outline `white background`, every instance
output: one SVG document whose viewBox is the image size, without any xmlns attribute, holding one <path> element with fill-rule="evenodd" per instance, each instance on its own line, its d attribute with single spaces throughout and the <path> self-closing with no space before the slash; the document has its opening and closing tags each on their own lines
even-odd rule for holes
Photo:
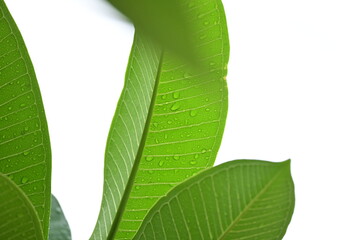
<svg viewBox="0 0 360 240">
<path fill-rule="evenodd" d="M 360 83 L 360 1 L 340 0 L 271 0 L 224 0 L 231 40 L 231 55 L 228 78 L 229 90 L 229 111 L 226 130 L 216 164 L 230 160 L 244 158 L 280 161 L 291 158 L 293 176 L 296 188 L 296 210 L 284 240 L 355 240 L 360 239 L 359 225 L 360 143 Z M 102 186 L 103 157 L 108 130 L 123 83 L 124 75 L 133 35 L 133 27 L 121 21 L 119 15 L 103 0 L 6 0 L 25 40 L 36 70 L 43 97 L 50 129 L 53 157 L 53 173 L 52 188 L 62 205 L 72 229 L 73 240 L 88 239 L 95 224 L 101 200 Z"/>
</svg>

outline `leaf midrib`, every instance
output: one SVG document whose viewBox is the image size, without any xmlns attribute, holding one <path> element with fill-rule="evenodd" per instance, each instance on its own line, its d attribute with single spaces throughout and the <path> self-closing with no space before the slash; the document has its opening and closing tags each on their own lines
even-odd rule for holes
<svg viewBox="0 0 360 240">
<path fill-rule="evenodd" d="M 243 216 L 254 204 L 270 187 L 277 179 L 282 172 L 285 167 L 284 165 L 279 171 L 264 187 L 248 204 L 239 215 L 230 225 L 219 237 L 218 240 L 224 240 L 226 236 L 236 224 L 240 221 Z"/>
<path fill-rule="evenodd" d="M 107 240 L 114 240 L 118 229 L 123 215 L 125 211 L 128 200 L 133 186 L 138 169 L 145 145 L 147 138 L 153 113 L 159 84 L 162 67 L 163 58 L 164 50 L 160 50 L 160 56 L 157 73 L 155 81 L 151 100 L 144 129 L 143 132 L 138 150 L 132 169 L 130 176 L 125 189 L 124 194 L 121 200 L 120 205 L 115 217 L 108 236 Z"/>
</svg>

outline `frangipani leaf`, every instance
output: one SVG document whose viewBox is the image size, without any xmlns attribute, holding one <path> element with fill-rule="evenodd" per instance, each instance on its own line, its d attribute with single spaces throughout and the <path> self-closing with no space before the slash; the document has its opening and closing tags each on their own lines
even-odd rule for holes
<svg viewBox="0 0 360 240">
<path fill-rule="evenodd" d="M 11 180 L 7 177 L 0 173 L 0 239 L 5 240 L 16 239 L 27 240 L 44 240 L 43 234 L 38 216 L 30 201 L 21 189 Z"/>
<path fill-rule="evenodd" d="M 37 212 L 40 219 L 45 239 L 48 235 L 51 191 L 50 190 L 51 165 L 50 146 L 47 125 L 39 89 L 34 70 L 24 43 L 19 31 L 6 6 L 3 0 L 0 0 L 0 172 L 6 175 L 14 181 L 23 191 L 32 203 Z"/>
<path fill-rule="evenodd" d="M 192 73 L 189 66 L 166 51 L 160 49 L 145 37 L 141 31 L 137 29 L 127 71 L 125 85 L 113 120 L 108 139 L 105 158 L 104 185 L 102 205 L 97 224 L 91 238 L 95 240 L 110 239 L 128 239 L 134 236 L 143 219 L 151 207 L 174 186 L 200 171 L 212 166 L 215 160 L 222 136 L 227 112 L 227 88 L 225 79 L 229 54 L 229 47 L 226 22 L 221 0 L 192 1 L 193 24 L 198 27 L 195 46 L 207 53 L 207 57 L 202 59 L 203 64 L 207 66 L 206 71 L 196 75 Z"/>
<path fill-rule="evenodd" d="M 71 232 L 67 221 L 59 203 L 57 199 L 52 194 L 51 212 L 50 221 L 49 240 L 71 240 Z"/>
<path fill-rule="evenodd" d="M 197 64 L 200 57 L 199 52 L 196 51 L 195 45 L 192 36 L 198 29 L 192 24 L 194 14 L 188 12 L 197 6 L 206 9 L 206 4 L 212 4 L 213 1 L 203 1 L 199 4 L 190 1 L 174 0 L 154 0 L 150 1 L 146 0 L 108 0 L 111 4 L 121 12 L 133 22 L 137 30 L 141 30 L 145 35 L 160 45 L 165 47 L 170 51 L 181 57 L 191 63 Z M 201 6 L 202 3 L 205 6 Z"/>
<path fill-rule="evenodd" d="M 279 163 L 274 163 L 255 160 L 235 160 L 218 166 L 205 171 L 177 186 L 163 198 L 159 200 L 146 217 L 134 240 L 158 240 L 192 239 L 201 240 L 216 239 L 221 240 L 230 239 L 247 240 L 281 240 L 285 233 L 293 212 L 294 204 L 294 188 L 290 173 L 290 161 Z"/>
</svg>

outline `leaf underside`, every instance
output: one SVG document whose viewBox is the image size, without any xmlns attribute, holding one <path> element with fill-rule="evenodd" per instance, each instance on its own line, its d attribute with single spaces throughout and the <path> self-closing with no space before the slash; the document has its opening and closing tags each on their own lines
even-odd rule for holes
<svg viewBox="0 0 360 240">
<path fill-rule="evenodd" d="M 57 199 L 52 195 L 51 211 L 50 224 L 49 236 L 49 240 L 71 240 L 71 232 L 67 221 L 59 203 Z"/>
<path fill-rule="evenodd" d="M 21 35 L 3 0 L 0 0 L 0 172 L 6 175 L 22 189 L 33 205 L 38 213 L 45 236 L 48 235 L 50 207 L 50 182 L 51 170 L 50 147 L 47 126 L 42 102 L 39 89 L 33 67 Z"/>
<path fill-rule="evenodd" d="M 190 239 L 199 240 L 216 239 L 229 240 L 233 239 L 244 240 L 281 240 L 285 233 L 293 212 L 294 204 L 294 188 L 290 173 L 290 161 L 276 163 L 254 160 L 234 160 L 205 171 L 177 186 L 165 197 L 159 200 L 146 217 L 134 240 L 179 239 Z"/>
<path fill-rule="evenodd" d="M 0 239 L 5 240 L 44 240 L 41 227 L 39 219 L 35 210 L 29 200 L 20 188 L 7 177 L 0 173 Z"/>
<path fill-rule="evenodd" d="M 108 139 L 105 157 L 104 184 L 103 198 L 99 217 L 91 239 L 130 239 L 134 236 L 146 214 L 159 198 L 163 196 L 177 184 L 205 169 L 213 165 L 223 133 L 227 110 L 227 89 L 225 79 L 229 54 L 229 47 L 225 16 L 221 2 L 217 0 L 197 0 L 190 3 L 188 11 L 188 18 L 199 30 L 191 36 L 196 40 L 196 47 L 205 54 L 202 62 L 207 67 L 205 71 L 193 73 L 189 66 L 171 54 L 160 49 L 137 28 L 127 71 L 125 85 L 113 120 Z M 184 1 L 185 5 L 191 1 Z"/>
</svg>

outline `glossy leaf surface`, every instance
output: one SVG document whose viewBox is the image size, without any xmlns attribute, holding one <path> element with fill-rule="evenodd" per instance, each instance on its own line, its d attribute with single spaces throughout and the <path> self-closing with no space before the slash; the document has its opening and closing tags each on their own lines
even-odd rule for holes
<svg viewBox="0 0 360 240">
<path fill-rule="evenodd" d="M 0 0 L 0 172 L 3 173 L 13 180 L 24 192 L 30 200 L 38 213 L 46 238 L 48 233 L 50 208 L 50 187 L 51 165 L 50 146 L 46 120 L 40 93 L 35 74 L 22 37 L 3 0 Z"/>
<path fill-rule="evenodd" d="M 211 166 L 215 160 L 223 133 L 227 109 L 227 89 L 225 79 L 229 54 L 229 47 L 225 17 L 221 2 L 217 0 L 190 1 L 196 5 L 190 5 L 189 12 L 193 18 L 193 24 L 199 28 L 194 39 L 197 47 L 208 54 L 202 60 L 203 64 L 207 66 L 206 71 L 196 74 L 192 73 L 189 66 L 169 53 L 158 48 L 153 44 L 137 29 L 127 71 L 125 84 L 110 131 L 107 146 L 105 160 L 105 179 L 102 205 L 97 224 L 91 239 L 127 239 L 134 236 L 141 223 L 150 208 L 173 187 L 191 176 Z"/>
<path fill-rule="evenodd" d="M 67 221 L 59 203 L 57 199 L 52 195 L 50 223 L 49 240 L 71 240 L 71 232 Z"/>
<path fill-rule="evenodd" d="M 165 197 L 159 200 L 146 217 L 138 233 L 134 239 L 145 239 L 149 240 L 164 239 L 194 239 L 198 240 L 212 239 L 265 240 L 280 240 L 284 235 L 291 218 L 294 206 L 294 190 L 290 172 L 290 161 L 279 163 L 274 163 L 255 160 L 235 160 L 207 170 L 177 186 Z"/>
<path fill-rule="evenodd" d="M 27 197 L 21 189 L 11 180 L 7 177 L 0 173 L 0 239 L 5 240 L 15 240 L 19 239 L 24 240 L 44 240 L 39 219 L 37 214 L 31 203 Z"/>
</svg>

